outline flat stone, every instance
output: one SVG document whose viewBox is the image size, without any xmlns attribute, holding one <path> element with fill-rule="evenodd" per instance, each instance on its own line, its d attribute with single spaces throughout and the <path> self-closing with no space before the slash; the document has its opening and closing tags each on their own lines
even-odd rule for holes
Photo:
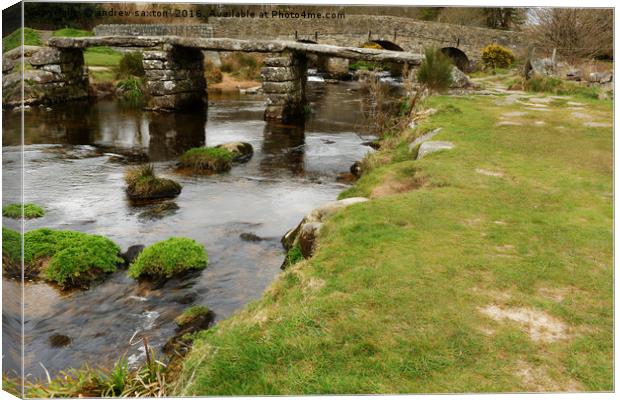
<svg viewBox="0 0 620 400">
<path fill-rule="evenodd" d="M 262 87 L 264 93 L 274 93 L 279 94 L 295 92 L 300 90 L 300 86 L 299 79 L 295 81 L 273 82 L 263 82 Z"/>
<path fill-rule="evenodd" d="M 415 149 L 415 147 L 422 143 L 431 139 L 442 131 L 442 130 L 441 126 L 417 138 L 408 145 L 408 149 L 410 153 L 411 152 Z"/>
<path fill-rule="evenodd" d="M 613 124 L 604 122 L 584 122 L 583 125 L 587 127 L 613 127 Z"/>
<path fill-rule="evenodd" d="M 43 48 L 32 55 L 29 60 L 29 63 L 34 66 L 37 66 L 53 64 L 60 64 L 63 60 L 63 55 L 61 50 L 54 48 Z"/>
<path fill-rule="evenodd" d="M 576 118 L 581 119 L 590 119 L 592 118 L 590 114 L 583 113 L 579 112 L 573 112 L 571 115 Z"/>
<path fill-rule="evenodd" d="M 16 60 L 22 57 L 22 48 L 23 50 L 23 57 L 30 57 L 37 52 L 45 48 L 41 46 L 25 45 L 23 46 L 14 48 L 2 54 L 2 57 L 8 59 Z"/>
<path fill-rule="evenodd" d="M 551 111 L 550 109 L 546 108 L 541 108 L 529 107 L 524 108 L 527 110 L 541 112 L 547 112 Z"/>
<path fill-rule="evenodd" d="M 506 117 L 508 118 L 513 117 L 517 117 L 524 116 L 528 114 L 527 112 L 517 111 L 513 111 L 515 112 L 508 112 L 501 114 L 502 117 Z"/>
<path fill-rule="evenodd" d="M 454 148 L 454 144 L 450 142 L 440 141 L 426 141 L 421 144 L 417 156 L 418 161 L 423 158 L 432 153 L 433 153 L 445 150 L 449 150 Z"/>
<path fill-rule="evenodd" d="M 548 97 L 541 97 L 543 98 L 537 97 L 533 97 L 528 100 L 532 103 L 542 104 L 546 104 L 550 103 L 555 99 Z"/>
<path fill-rule="evenodd" d="M 546 125 L 546 122 L 544 121 L 536 121 L 535 120 L 534 125 L 538 126 L 542 126 Z"/>
<path fill-rule="evenodd" d="M 475 171 L 480 174 L 488 176 L 497 177 L 503 177 L 504 175 L 502 172 L 486 170 L 487 169 L 477 168 Z"/>
<path fill-rule="evenodd" d="M 586 105 L 583 103 L 571 101 L 568 101 L 566 104 L 569 106 L 581 107 Z"/>
<path fill-rule="evenodd" d="M 290 105 L 301 104 L 301 92 L 293 92 L 295 93 L 281 94 L 275 94 L 271 93 L 267 95 L 267 105 L 269 106 L 274 105 L 278 106 L 279 105 Z"/>
<path fill-rule="evenodd" d="M 265 67 L 261 69 L 261 75 L 264 81 L 278 82 L 298 80 L 300 76 L 299 72 L 297 68 L 285 67 Z"/>
<path fill-rule="evenodd" d="M 498 121 L 500 122 L 496 123 L 496 126 L 519 126 L 523 125 L 522 123 L 515 121 L 509 121 L 506 120 L 502 121 Z"/>
<path fill-rule="evenodd" d="M 181 80 L 198 78 L 204 76 L 203 71 L 199 69 L 180 69 L 176 70 L 160 69 L 145 69 L 145 75 L 148 80 L 162 80 L 166 81 L 173 80 Z"/>
<path fill-rule="evenodd" d="M 287 67 L 295 64 L 299 61 L 296 58 L 292 57 L 271 57 L 270 58 L 266 58 L 263 62 L 266 67 Z"/>
<path fill-rule="evenodd" d="M 186 80 L 154 81 L 147 82 L 147 86 L 151 95 L 158 96 L 188 92 L 204 92 L 205 88 L 204 78 L 202 81 L 196 80 Z"/>
</svg>

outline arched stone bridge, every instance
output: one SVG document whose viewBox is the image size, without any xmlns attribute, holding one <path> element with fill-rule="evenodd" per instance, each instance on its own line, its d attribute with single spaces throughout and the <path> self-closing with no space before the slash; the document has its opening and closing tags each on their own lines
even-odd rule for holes
<svg viewBox="0 0 620 400">
<path fill-rule="evenodd" d="M 265 59 L 262 71 L 263 81 L 262 86 L 267 99 L 265 119 L 285 120 L 300 116 L 303 112 L 305 101 L 305 86 L 307 78 L 307 56 L 311 54 L 347 59 L 385 62 L 415 66 L 421 63 L 421 55 L 407 52 L 304 43 L 293 41 L 271 40 L 248 40 L 221 38 L 196 38 L 173 36 L 111 36 L 105 37 L 64 38 L 53 37 L 48 40 L 49 50 L 30 63 L 34 67 L 53 72 L 64 78 L 64 86 L 73 88 L 72 93 L 87 93 L 88 81 L 85 77 L 83 50 L 88 47 L 103 46 L 142 48 L 143 60 L 149 94 L 148 109 L 170 111 L 193 107 L 206 107 L 206 84 L 203 67 L 203 51 L 252 52 L 270 53 L 269 57 Z"/>
</svg>

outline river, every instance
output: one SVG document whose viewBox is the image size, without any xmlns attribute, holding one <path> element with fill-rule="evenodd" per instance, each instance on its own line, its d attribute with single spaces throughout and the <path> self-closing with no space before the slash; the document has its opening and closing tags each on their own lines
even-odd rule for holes
<svg viewBox="0 0 620 400">
<path fill-rule="evenodd" d="M 34 202 L 46 208 L 44 218 L 26 221 L 26 230 L 44 227 L 75 230 L 110 237 L 124 250 L 129 246 L 139 244 L 148 245 L 171 236 L 189 237 L 204 245 L 210 258 L 207 269 L 181 279 L 171 279 L 159 287 L 134 281 L 121 269 L 90 290 L 63 292 L 43 282 L 27 282 L 24 286 L 24 359 L 26 375 L 31 379 L 45 377 L 42 365 L 52 374 L 85 364 L 108 367 L 123 355 L 135 366 L 143 361 L 142 346 L 128 343 L 132 335 L 146 336 L 153 347 L 158 350 L 175 331 L 174 318 L 189 305 L 205 305 L 215 312 L 217 321 L 227 317 L 249 302 L 258 298 L 279 273 L 284 254 L 279 238 L 313 208 L 335 198 L 347 185 L 338 177 L 371 149 L 365 145 L 358 84 L 341 82 L 335 86 L 309 82 L 308 97 L 313 111 L 304 124 L 279 124 L 263 122 L 264 100 L 261 96 L 210 94 L 208 111 L 188 113 L 150 113 L 125 107 L 113 100 L 59 105 L 52 108 L 34 108 L 25 112 L 24 183 L 25 202 Z M 175 173 L 175 159 L 190 147 L 209 146 L 231 141 L 246 141 L 254 146 L 254 155 L 248 163 L 235 165 L 229 173 L 207 176 L 188 176 Z M 128 201 L 124 192 L 123 175 L 128 166 L 148 161 L 153 162 L 159 175 L 173 178 L 183 185 L 182 194 L 167 203 L 167 211 L 154 212 L 154 205 L 137 206 Z M 20 369 L 19 355 L 20 305 L 21 287 L 18 282 L 3 278 L 3 372 Z M 15 189 L 20 178 L 20 112 L 3 111 L 3 204 L 21 201 Z M 51 340 L 56 334 L 70 337 L 70 343 L 60 347 Z M 248 242 L 240 238 L 241 233 L 253 233 L 264 240 Z M 19 229 L 17 221 L 4 218 L 4 227 Z"/>
</svg>

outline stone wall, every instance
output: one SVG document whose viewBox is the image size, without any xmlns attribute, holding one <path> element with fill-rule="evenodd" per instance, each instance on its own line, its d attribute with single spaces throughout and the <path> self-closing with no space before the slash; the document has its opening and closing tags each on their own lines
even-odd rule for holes
<svg viewBox="0 0 620 400">
<path fill-rule="evenodd" d="M 147 81 L 147 87 L 149 91 L 149 97 L 147 109 L 168 111 L 191 108 L 204 108 L 207 100 L 206 83 L 204 76 L 203 61 L 203 54 L 199 49 L 187 48 L 166 45 L 160 49 L 147 49 L 143 51 L 143 65 Z"/>
<path fill-rule="evenodd" d="M 107 24 L 95 26 L 94 31 L 96 36 L 169 36 L 167 35 L 190 37 L 203 37 L 208 38 L 213 37 L 213 30 L 211 26 L 206 24 L 186 25 L 150 24 Z"/>
<path fill-rule="evenodd" d="M 277 56 L 266 58 L 261 73 L 263 79 L 262 88 L 267 100 L 266 108 L 264 116 L 266 120 L 289 120 L 297 118 L 303 114 L 306 102 L 305 93 L 305 87 L 307 79 L 307 61 L 305 56 L 292 52 L 285 52 Z"/>
<path fill-rule="evenodd" d="M 24 59 L 24 104 L 50 104 L 86 98 L 88 97 L 88 76 L 84 63 L 83 53 L 81 49 L 62 49 L 42 47 L 37 48 L 32 47 Z M 21 105 L 21 58 L 11 59 L 11 53 L 7 52 L 2 56 L 8 66 L 12 65 L 11 69 L 3 70 L 3 106 L 13 107 Z"/>
<path fill-rule="evenodd" d="M 482 47 L 495 42 L 519 52 L 528 46 L 523 33 L 463 26 L 434 22 L 421 21 L 405 18 L 386 16 L 349 15 L 341 19 L 283 19 L 261 18 L 248 19 L 234 18 L 209 18 L 209 24 L 213 29 L 214 37 L 249 39 L 311 40 L 319 43 L 343 46 L 359 46 L 370 40 L 387 40 L 410 52 L 421 53 L 425 47 L 455 47 L 464 51 L 470 59 L 479 59 Z"/>
</svg>

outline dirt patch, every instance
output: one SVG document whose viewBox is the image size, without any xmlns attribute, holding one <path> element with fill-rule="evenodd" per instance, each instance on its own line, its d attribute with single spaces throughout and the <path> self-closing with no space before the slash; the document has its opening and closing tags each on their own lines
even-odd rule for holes
<svg viewBox="0 0 620 400">
<path fill-rule="evenodd" d="M 503 308 L 493 304 L 479 309 L 480 312 L 494 320 L 499 321 L 508 320 L 518 323 L 534 342 L 552 342 L 567 339 L 570 337 L 567 326 L 563 322 L 556 318 L 543 312 L 529 308 Z"/>
<path fill-rule="evenodd" d="M 403 178 L 398 178 L 392 174 L 384 179 L 382 183 L 375 187 L 370 194 L 370 198 L 378 198 L 407 192 L 422 187 L 426 181 L 423 177 L 417 177 L 415 176 Z"/>
<path fill-rule="evenodd" d="M 256 87 L 261 85 L 261 83 L 257 81 L 251 80 L 239 80 L 225 73 L 222 78 L 222 82 L 214 84 L 209 84 L 208 87 L 209 90 L 224 92 L 239 91 L 239 89 L 246 89 Z"/>
<path fill-rule="evenodd" d="M 583 387 L 579 383 L 569 379 L 567 382 L 558 382 L 550 377 L 544 367 L 537 366 L 533 366 L 526 362 L 519 359 L 516 364 L 515 375 L 520 378 L 526 390 L 533 392 L 576 392 L 583 391 Z"/>
</svg>

